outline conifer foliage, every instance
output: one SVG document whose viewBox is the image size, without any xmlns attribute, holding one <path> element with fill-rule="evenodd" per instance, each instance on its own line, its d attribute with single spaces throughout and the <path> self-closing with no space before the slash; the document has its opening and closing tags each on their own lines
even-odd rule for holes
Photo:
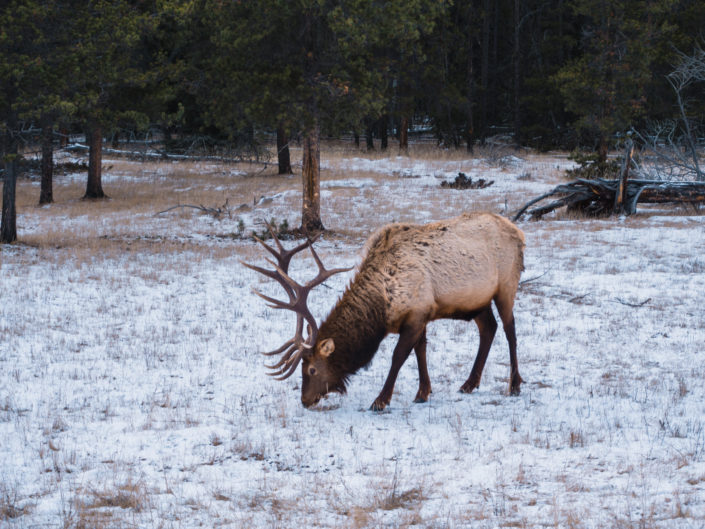
<svg viewBox="0 0 705 529">
<path fill-rule="evenodd" d="M 587 148 L 603 158 L 620 134 L 668 120 L 681 120 L 686 106 L 691 138 L 702 138 L 705 119 L 702 79 L 675 93 L 668 77 L 682 58 L 702 50 L 705 4 L 695 0 L 621 0 L 613 3 L 596 0 L 470 0 L 462 3 L 445 0 L 299 0 L 262 0 L 255 2 L 228 0 L 7 0 L 0 4 L 0 143 L 4 168 L 2 241 L 16 239 L 14 201 L 17 160 L 26 145 L 41 144 L 44 158 L 40 203 L 52 202 L 52 149 L 59 130 L 84 134 L 91 151 L 85 198 L 104 198 L 101 176 L 102 141 L 121 132 L 159 131 L 168 149 L 196 137 L 213 145 L 246 146 L 257 156 L 263 143 L 277 141 L 280 172 L 302 172 L 301 232 L 313 233 L 325 228 L 320 215 L 320 142 L 322 137 L 365 134 L 368 148 L 387 148 L 392 133 L 405 153 L 410 131 L 432 131 L 443 146 L 468 148 L 500 135 L 516 144 L 544 148 Z M 302 162 L 288 159 L 288 141 L 304 146 Z"/>
</svg>

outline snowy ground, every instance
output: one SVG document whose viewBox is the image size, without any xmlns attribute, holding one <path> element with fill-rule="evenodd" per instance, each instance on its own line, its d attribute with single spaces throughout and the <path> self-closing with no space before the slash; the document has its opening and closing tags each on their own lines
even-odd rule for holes
<svg viewBox="0 0 705 529">
<path fill-rule="evenodd" d="M 264 251 L 237 235 L 261 228 L 262 218 L 299 220 L 300 178 L 246 175 L 247 169 L 194 164 L 181 176 L 177 165 L 152 166 L 116 161 L 104 182 L 112 204 L 87 206 L 76 199 L 76 176 L 57 178 L 57 191 L 67 188 L 75 198 L 36 208 L 37 182 L 20 181 L 19 244 L 0 248 L 0 527 L 421 527 L 636 527 L 691 528 L 705 526 L 705 308 L 705 217 L 688 210 L 648 210 L 629 218 L 594 220 L 555 218 L 520 225 L 527 237 L 525 281 L 518 295 L 516 311 L 520 371 L 525 381 L 520 397 L 507 396 L 508 349 L 501 331 L 497 334 L 479 390 L 468 396 L 456 392 L 470 371 L 478 340 L 475 326 L 452 320 L 430 325 L 428 353 L 433 392 L 428 404 L 412 404 L 418 381 L 413 355 L 402 369 L 390 407 L 381 415 L 367 411 L 387 375 L 395 336 L 385 339 L 370 369 L 353 376 L 347 397 L 331 396 L 313 411 L 301 408 L 299 374 L 281 383 L 266 376 L 260 351 L 275 349 L 293 333 L 293 316 L 270 310 L 250 291 L 251 285 L 279 297 L 278 287 L 239 265 L 239 258 L 263 263 Z M 425 222 L 483 208 L 506 214 L 558 183 L 565 159 L 525 155 L 493 161 L 457 158 L 371 158 L 351 153 L 328 158 L 323 152 L 323 221 L 334 232 L 317 243 L 329 266 L 354 266 L 367 234 L 390 220 Z M 194 193 L 208 187 L 219 198 L 241 206 L 220 220 L 190 209 L 157 215 L 156 195 L 167 204 L 201 203 Z M 324 317 L 352 273 L 337 275 L 311 297 L 313 312 Z M 439 188 L 439 182 L 460 172 L 496 181 L 487 189 L 460 191 Z M 304 279 L 313 263 L 307 257 L 292 264 L 292 275 Z M 146 193 L 145 203 L 127 200 L 133 193 Z"/>
</svg>

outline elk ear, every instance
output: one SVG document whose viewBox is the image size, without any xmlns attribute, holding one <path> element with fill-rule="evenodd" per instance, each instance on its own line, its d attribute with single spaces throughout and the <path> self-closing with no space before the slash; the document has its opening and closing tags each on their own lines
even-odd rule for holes
<svg viewBox="0 0 705 529">
<path fill-rule="evenodd" d="M 321 356 L 325 358 L 329 356 L 334 351 L 335 347 L 334 341 L 331 337 L 322 341 L 319 350 Z"/>
</svg>

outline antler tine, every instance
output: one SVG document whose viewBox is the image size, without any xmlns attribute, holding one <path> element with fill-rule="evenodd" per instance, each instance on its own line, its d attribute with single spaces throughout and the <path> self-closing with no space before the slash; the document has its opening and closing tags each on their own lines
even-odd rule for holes
<svg viewBox="0 0 705 529">
<path fill-rule="evenodd" d="M 294 303 L 288 303 L 268 296 L 253 288 L 252 287 L 252 292 L 268 302 L 268 307 L 276 309 L 285 309 L 294 310 Z"/>
<path fill-rule="evenodd" d="M 281 252 L 287 252 L 296 253 L 301 250 L 305 248 L 308 244 L 311 244 L 317 240 L 321 236 L 320 232 L 312 238 L 307 235 L 307 241 L 294 248 L 290 250 L 286 250 L 281 243 L 274 228 L 274 225 L 270 223 L 265 221 L 265 223 L 275 243 Z"/>
<path fill-rule="evenodd" d="M 287 364 L 292 357 L 296 352 L 300 350 L 299 344 L 292 343 L 288 348 L 279 361 L 271 365 L 265 364 L 265 367 L 272 370 L 279 370 L 283 364 Z M 274 373 L 275 375 L 281 373 Z"/>
<path fill-rule="evenodd" d="M 275 268 L 275 270 L 270 270 L 254 265 L 245 262 L 240 259 L 240 263 L 249 268 L 279 282 L 289 296 L 290 300 L 288 304 L 265 295 L 253 288 L 252 290 L 258 295 L 269 302 L 273 308 L 288 308 L 293 310 L 293 305 L 296 300 L 296 296 L 298 284 L 279 266 L 271 260 L 267 259 Z"/>
<path fill-rule="evenodd" d="M 291 259 L 295 254 L 303 250 L 313 242 L 310 238 L 306 241 L 289 250 L 284 248 L 271 225 L 267 223 L 267 226 L 277 247 L 277 250 L 258 237 L 254 236 L 255 240 L 259 243 L 276 258 L 279 263 L 279 265 L 283 270 L 288 271 L 288 267 Z"/>
<path fill-rule="evenodd" d="M 275 243 L 280 252 L 283 252 L 285 249 L 276 235 L 276 232 L 275 232 L 273 223 L 265 220 L 265 224 Z"/>
<path fill-rule="evenodd" d="M 292 375 L 299 364 L 302 354 L 300 349 L 297 354 L 289 360 L 289 365 L 284 367 L 277 373 L 270 373 L 269 375 L 274 377 L 278 381 L 284 380 Z"/>
<path fill-rule="evenodd" d="M 280 354 L 286 350 L 283 356 L 284 359 L 288 359 L 294 350 L 302 347 L 303 339 L 303 326 L 304 320 L 302 315 L 297 314 L 297 318 L 296 331 L 294 337 L 289 340 L 276 350 L 269 352 L 263 352 L 262 354 L 266 356 L 272 356 Z M 272 366 L 265 366 L 273 369 L 277 368 L 280 364 L 279 363 Z"/>
<path fill-rule="evenodd" d="M 286 350 L 288 348 L 293 345 L 295 345 L 295 342 L 294 337 L 286 342 L 280 347 L 275 350 L 268 352 L 261 352 L 260 354 L 264 355 L 265 356 L 274 356 L 280 354 Z"/>
<path fill-rule="evenodd" d="M 322 283 L 332 276 L 338 273 L 345 272 L 352 270 L 355 267 L 339 268 L 328 270 L 326 269 L 317 253 L 312 245 L 309 248 L 314 259 L 319 269 L 319 273 L 317 277 L 307 283 L 306 287 L 312 288 Z"/>
<path fill-rule="evenodd" d="M 246 262 L 241 260 L 238 261 L 246 267 L 262 274 L 273 279 L 278 280 L 278 278 L 276 270 L 269 270 Z M 273 261 L 267 260 L 271 263 Z"/>
</svg>

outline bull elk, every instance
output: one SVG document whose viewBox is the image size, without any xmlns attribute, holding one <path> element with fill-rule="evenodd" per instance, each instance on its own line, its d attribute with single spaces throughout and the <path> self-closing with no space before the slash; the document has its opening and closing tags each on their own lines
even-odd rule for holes
<svg viewBox="0 0 705 529">
<path fill-rule="evenodd" d="M 470 374 L 459 391 L 469 393 L 479 386 L 482 373 L 497 327 L 491 306 L 493 300 L 502 321 L 510 352 L 510 394 L 519 394 L 522 380 L 518 370 L 513 306 L 523 265 L 524 236 L 522 231 L 505 218 L 489 213 L 477 213 L 425 225 L 391 224 L 376 231 L 366 242 L 366 254 L 354 278 L 320 327 L 307 307 L 307 298 L 311 290 L 333 275 L 350 269 L 326 269 L 313 247 L 313 238 L 287 251 L 272 231 L 276 248 L 258 240 L 277 260 L 274 271 L 245 263 L 244 265 L 280 283 L 289 297 L 288 302 L 269 297 L 255 290 L 272 308 L 293 310 L 297 315 L 296 334 L 279 348 L 264 355 L 283 355 L 276 363 L 267 366 L 280 381 L 287 378 L 302 364 L 302 403 L 306 408 L 314 405 L 329 392 L 345 393 L 349 377 L 369 363 L 386 335 L 397 332 L 400 336 L 394 351 L 390 370 L 380 394 L 371 406 L 372 410 L 381 411 L 389 404 L 398 372 L 413 348 L 416 355 L 419 373 L 419 388 L 414 402 L 426 402 L 432 390 L 426 362 L 426 326 L 431 321 L 444 318 L 476 321 L 480 335 L 478 352 Z M 295 281 L 287 274 L 291 257 L 308 247 L 318 267 L 318 275 L 303 285 Z M 307 324 L 308 337 L 304 340 L 303 325 Z"/>
</svg>

